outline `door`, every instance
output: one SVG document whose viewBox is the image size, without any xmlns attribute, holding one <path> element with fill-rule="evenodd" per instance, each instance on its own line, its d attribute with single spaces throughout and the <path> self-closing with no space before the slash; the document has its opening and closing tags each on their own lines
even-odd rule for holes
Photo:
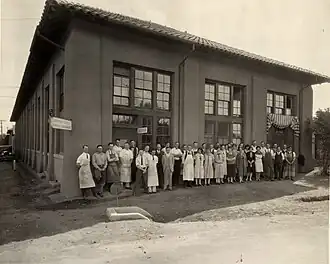
<svg viewBox="0 0 330 264">
<path fill-rule="evenodd" d="M 272 126 L 269 130 L 267 137 L 267 143 L 268 143 L 272 145 L 276 143 L 277 144 L 282 147 L 285 144 L 294 148 L 294 133 L 292 129 L 291 128 L 279 129 L 276 128 Z"/>
<path fill-rule="evenodd" d="M 136 128 L 118 127 L 113 127 L 113 141 L 114 143 L 116 139 L 119 139 L 121 142 L 122 148 L 126 141 L 134 140 L 137 141 L 137 135 Z"/>
</svg>

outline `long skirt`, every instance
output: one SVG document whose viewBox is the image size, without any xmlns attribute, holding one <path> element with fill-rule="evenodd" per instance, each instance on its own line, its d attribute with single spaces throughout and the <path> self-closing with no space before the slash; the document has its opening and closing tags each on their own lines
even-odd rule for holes
<svg viewBox="0 0 330 264">
<path fill-rule="evenodd" d="M 225 164 L 223 164 L 215 163 L 215 171 L 214 178 L 218 178 L 223 179 L 225 175 L 227 175 Z"/>
<path fill-rule="evenodd" d="M 234 177 L 232 178 L 236 177 L 236 165 L 234 164 L 227 164 L 227 176 L 230 177 Z"/>
<path fill-rule="evenodd" d="M 181 171 L 181 160 L 175 160 L 174 165 L 173 177 L 172 180 L 173 180 L 173 184 L 174 186 L 179 184 L 180 177 Z"/>
<path fill-rule="evenodd" d="M 286 163 L 285 167 L 284 176 L 284 177 L 289 178 L 294 178 L 296 175 L 296 165 L 295 163 L 291 165 L 291 164 Z"/>
</svg>

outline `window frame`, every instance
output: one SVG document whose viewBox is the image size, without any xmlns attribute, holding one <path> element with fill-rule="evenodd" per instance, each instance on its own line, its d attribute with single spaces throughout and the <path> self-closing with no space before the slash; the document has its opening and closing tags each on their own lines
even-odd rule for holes
<svg viewBox="0 0 330 264">
<path fill-rule="evenodd" d="M 173 87 L 174 81 L 173 76 L 173 72 L 170 72 L 163 70 L 128 64 L 115 61 L 113 64 L 113 68 L 112 81 L 113 79 L 112 87 L 113 91 L 112 92 L 112 97 L 113 107 L 115 111 L 121 111 L 121 109 L 131 109 L 134 111 L 151 111 L 149 110 L 155 111 L 159 113 L 171 113 L 172 109 L 173 97 Z M 151 92 L 151 107 L 137 107 L 134 105 L 136 97 L 135 96 L 136 77 L 135 75 L 136 71 L 148 72 L 152 73 L 152 90 L 145 90 Z M 114 75 L 118 75 L 129 79 L 129 105 L 124 105 L 114 104 Z M 170 77 L 170 84 L 169 82 L 170 87 L 169 96 L 169 109 L 163 109 L 157 106 L 157 102 L 158 102 L 157 98 L 158 90 L 158 75 L 164 75 Z M 115 71 L 115 68 L 121 69 L 129 74 L 119 74 L 118 71 Z M 144 89 L 136 88 L 142 91 Z"/>
<path fill-rule="evenodd" d="M 288 116 L 295 116 L 297 112 L 296 111 L 296 102 L 297 98 L 296 95 L 282 93 L 268 90 L 266 94 L 266 113 L 269 114 L 276 114 Z M 283 96 L 283 108 L 279 107 L 276 106 L 276 96 Z M 268 105 L 268 95 L 272 95 L 272 106 Z M 291 101 L 291 106 L 290 108 L 286 107 L 288 106 L 288 99 L 292 100 Z M 277 109 L 282 109 L 282 114 L 276 112 Z M 290 109 L 290 114 L 287 114 L 287 110 Z"/>
<path fill-rule="evenodd" d="M 244 92 L 245 86 L 241 85 L 223 82 L 206 79 L 204 85 L 204 115 L 207 116 L 227 117 L 230 118 L 243 118 L 244 116 Z M 206 85 L 214 85 L 215 87 L 215 91 L 214 108 L 213 114 L 207 113 L 205 112 L 206 102 L 205 96 L 206 90 L 205 91 Z M 236 88 L 240 89 L 240 114 L 238 115 L 234 114 L 234 108 L 238 108 L 234 106 L 234 101 L 238 101 L 234 99 L 234 89 Z M 229 101 L 219 99 L 219 86 L 225 86 L 229 87 Z M 219 102 L 227 102 L 228 104 L 228 115 L 225 115 L 219 114 Z"/>
<path fill-rule="evenodd" d="M 219 133 L 219 126 L 222 124 L 226 124 L 229 126 L 228 131 L 229 135 L 228 138 L 228 142 L 229 143 L 233 142 L 235 138 L 234 135 L 233 131 L 233 126 L 236 124 L 240 125 L 241 131 L 241 137 L 239 138 L 241 142 L 244 142 L 244 123 L 238 120 L 236 121 L 231 121 L 227 119 L 220 120 L 212 119 L 205 119 L 204 126 L 204 142 L 206 142 L 211 143 L 205 138 L 210 138 L 212 142 L 212 144 L 219 142 L 219 138 L 220 138 Z M 208 122 L 213 125 L 213 130 L 215 130 L 211 133 L 206 133 L 206 123 Z M 222 144 L 228 144 L 224 143 L 220 142 Z"/>
<path fill-rule="evenodd" d="M 160 145 L 165 146 L 165 144 L 171 141 L 171 118 L 169 117 L 157 117 L 156 128 L 156 144 L 162 144 Z M 164 128 L 164 126 L 161 126 L 159 122 L 160 122 L 161 119 L 165 119 L 169 120 L 168 134 L 160 133 L 158 133 L 158 129 L 160 128 Z M 157 139 L 160 138 L 166 138 L 164 137 L 168 138 L 164 141 L 166 142 L 159 142 L 161 141 Z"/>
</svg>

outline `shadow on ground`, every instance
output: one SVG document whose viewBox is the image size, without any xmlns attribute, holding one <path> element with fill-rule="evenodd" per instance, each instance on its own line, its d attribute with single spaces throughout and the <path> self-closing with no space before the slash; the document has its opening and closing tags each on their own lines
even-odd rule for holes
<svg viewBox="0 0 330 264">
<path fill-rule="evenodd" d="M 93 225 L 106 220 L 105 211 L 107 207 L 117 206 L 116 201 L 106 201 L 90 202 L 76 201 L 43 207 L 36 207 L 35 202 L 36 196 L 32 197 L 26 197 L 27 190 L 32 186 L 26 181 L 19 180 L 20 176 L 8 169 L 3 169 L 3 165 L 0 164 L 1 177 L 0 181 L 0 211 L 2 215 L 0 219 L 1 232 L 0 240 L 0 244 L 4 244 L 12 241 L 17 241 L 52 235 Z M 296 185 L 291 181 L 281 181 L 269 182 L 253 182 L 241 184 L 201 187 L 186 189 L 177 189 L 172 191 L 164 192 L 138 197 L 128 197 L 119 200 L 119 206 L 138 206 L 146 210 L 153 216 L 155 221 L 160 222 L 167 223 L 186 216 L 208 210 L 268 200 L 305 191 L 312 189 L 307 187 Z M 8 195 L 8 191 L 15 189 L 15 192 L 9 192 L 12 195 Z"/>
</svg>

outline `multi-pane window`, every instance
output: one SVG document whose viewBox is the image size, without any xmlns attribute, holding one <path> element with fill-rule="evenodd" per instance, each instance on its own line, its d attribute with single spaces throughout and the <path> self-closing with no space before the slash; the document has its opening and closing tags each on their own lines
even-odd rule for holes
<svg viewBox="0 0 330 264">
<path fill-rule="evenodd" d="M 229 115 L 229 111 L 231 94 L 231 87 L 229 86 L 222 85 L 218 85 L 218 112 L 217 110 L 218 115 L 222 115 L 227 116 Z"/>
<path fill-rule="evenodd" d="M 59 112 L 62 112 L 64 108 L 64 69 L 63 67 L 57 75 L 58 94 L 58 102 Z"/>
<path fill-rule="evenodd" d="M 113 124 L 116 125 L 120 125 L 118 124 L 125 125 L 131 125 L 136 123 L 136 116 L 130 115 L 114 114 L 112 116 L 113 120 Z"/>
<path fill-rule="evenodd" d="M 58 99 L 58 110 L 57 114 L 59 117 L 63 117 L 64 103 L 64 68 L 62 68 L 56 76 L 56 80 Z M 64 151 L 64 131 L 62 130 L 57 130 L 56 133 L 56 142 L 55 151 L 57 154 L 65 152 Z"/>
<path fill-rule="evenodd" d="M 152 145 L 152 137 L 153 139 L 152 132 L 152 128 L 153 126 L 152 121 L 152 117 L 142 117 L 142 127 L 147 127 L 147 133 L 142 134 L 142 145 L 143 149 L 146 145 Z"/>
<path fill-rule="evenodd" d="M 238 145 L 242 142 L 242 124 L 238 123 L 234 123 L 232 126 L 232 136 L 233 134 L 232 139 L 233 143 L 234 143 Z"/>
<path fill-rule="evenodd" d="M 267 113 L 272 113 L 273 101 L 273 94 L 271 93 L 267 93 Z"/>
<path fill-rule="evenodd" d="M 45 119 L 44 123 L 46 134 L 46 153 L 50 152 L 49 151 L 49 125 L 48 121 L 49 117 L 49 87 L 48 85 L 45 89 Z"/>
<path fill-rule="evenodd" d="M 152 108 L 152 98 L 153 78 L 152 72 L 139 70 L 135 70 L 135 79 L 134 100 L 134 107 Z"/>
<path fill-rule="evenodd" d="M 214 114 L 215 98 L 215 85 L 213 84 L 205 84 L 205 108 L 204 113 L 207 114 Z"/>
<path fill-rule="evenodd" d="M 286 96 L 286 102 L 285 111 L 285 115 L 292 115 L 293 107 L 293 98 L 288 96 Z"/>
<path fill-rule="evenodd" d="M 113 80 L 114 84 L 113 99 L 113 104 L 116 105 L 129 106 L 129 86 L 130 88 L 129 82 L 129 78 L 125 76 L 115 75 L 114 74 Z"/>
<path fill-rule="evenodd" d="M 233 123 L 217 121 L 209 120 L 205 120 L 204 142 L 208 143 L 213 144 L 218 141 L 221 144 L 227 144 L 231 142 L 238 144 L 242 142 L 243 142 L 242 124 L 240 123 Z"/>
<path fill-rule="evenodd" d="M 233 116 L 238 116 L 238 117 L 242 115 L 242 104 L 243 98 L 242 89 L 239 87 L 233 87 Z"/>
<path fill-rule="evenodd" d="M 229 133 L 230 126 L 230 125 L 231 124 L 227 123 L 218 122 L 217 138 L 217 142 L 219 142 L 221 144 L 228 144 L 229 142 L 229 138 L 230 132 Z"/>
<path fill-rule="evenodd" d="M 171 83 L 171 79 L 169 75 L 161 74 L 157 74 L 157 108 L 165 110 L 169 110 L 170 108 L 170 97 Z"/>
<path fill-rule="evenodd" d="M 213 144 L 214 143 L 215 127 L 215 122 L 213 121 L 205 120 L 205 129 L 204 142 L 207 143 Z"/>
<path fill-rule="evenodd" d="M 170 142 L 170 119 L 168 118 L 159 118 L 157 124 L 157 128 L 156 143 L 158 143 L 162 145 L 163 146 L 165 146 L 166 143 Z"/>
<path fill-rule="evenodd" d="M 36 122 L 37 121 L 36 127 L 37 131 L 36 129 L 37 146 L 37 150 L 40 150 L 40 129 L 41 131 L 40 123 L 41 111 L 40 113 L 41 109 L 41 104 L 40 97 L 38 97 L 37 102 L 37 118 Z"/>
<path fill-rule="evenodd" d="M 205 83 L 205 97 L 204 99 L 205 103 L 205 107 L 204 114 L 223 116 L 242 117 L 243 90 L 243 88 L 239 86 L 232 86 L 232 85 Z M 216 111 L 213 110 L 216 109 Z"/>
<path fill-rule="evenodd" d="M 294 103 L 295 97 L 291 95 L 279 94 L 277 94 L 273 92 L 267 92 L 267 113 L 271 113 L 281 115 L 289 115 L 289 116 L 294 114 Z"/>
<path fill-rule="evenodd" d="M 275 95 L 275 114 L 280 114 L 280 115 L 284 114 L 284 96 L 282 95 Z"/>
<path fill-rule="evenodd" d="M 169 111 L 171 107 L 171 93 L 172 79 L 171 75 L 157 70 L 147 69 L 116 63 L 115 62 L 113 74 L 113 105 L 118 106 L 122 106 L 134 108 L 145 108 L 149 109 Z"/>
</svg>

